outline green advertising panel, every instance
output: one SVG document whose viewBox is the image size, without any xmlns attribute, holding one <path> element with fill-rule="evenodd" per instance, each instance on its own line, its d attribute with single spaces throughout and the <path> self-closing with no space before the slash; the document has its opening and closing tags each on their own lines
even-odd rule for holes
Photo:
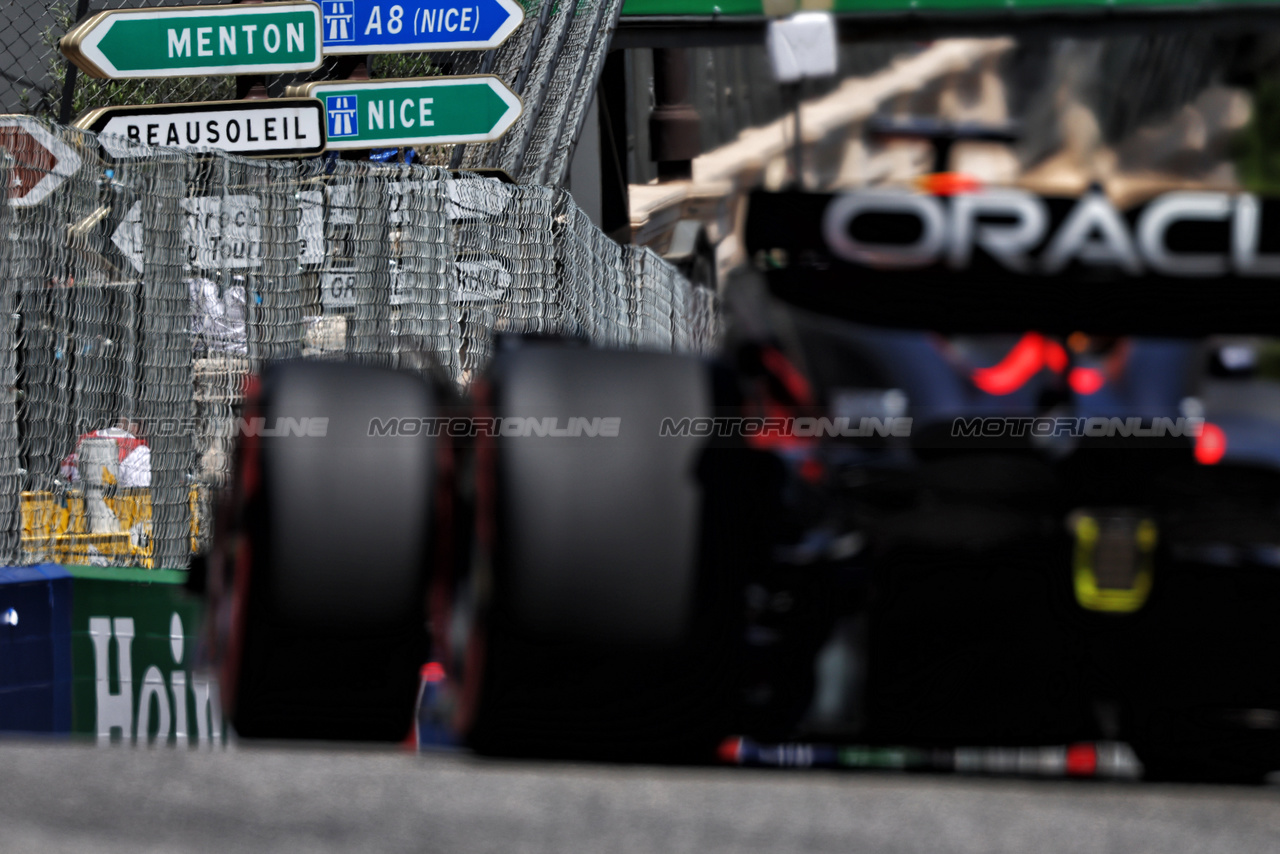
<svg viewBox="0 0 1280 854">
<path fill-rule="evenodd" d="M 1005 12 L 1011 10 L 1050 10 L 1055 9 L 1081 11 L 1096 10 L 1101 13 L 1118 8 L 1161 10 L 1189 10 L 1237 9 L 1241 7 L 1278 6 L 1276 0 L 626 0 L 622 14 L 628 16 L 745 16 L 782 15 L 797 11 L 831 11 L 844 14 L 897 12 L 906 13 L 936 12 L 955 13 Z"/>
<path fill-rule="evenodd" d="M 764 0 L 719 0 L 715 3 L 710 0 L 625 0 L 622 12 L 623 16 L 632 15 L 700 15 L 749 15 L 758 16 L 764 14 Z"/>
<path fill-rule="evenodd" d="M 216 681 L 211 675 L 193 671 L 203 612 L 202 603 L 185 592 L 183 571 L 67 566 L 72 576 L 72 733 L 95 736 L 101 741 L 173 742 L 181 746 L 208 746 L 226 741 Z"/>
</svg>

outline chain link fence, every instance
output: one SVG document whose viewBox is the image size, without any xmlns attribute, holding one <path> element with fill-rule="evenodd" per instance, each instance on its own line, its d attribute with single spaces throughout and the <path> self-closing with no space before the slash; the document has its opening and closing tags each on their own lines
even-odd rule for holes
<svg viewBox="0 0 1280 854">
<path fill-rule="evenodd" d="M 0 561 L 10 560 L 19 553 L 19 538 L 21 527 L 19 494 L 21 490 L 21 450 L 18 439 L 17 414 L 17 315 L 15 311 L 16 288 L 0 286 Z M 12 282 L 9 245 L 6 240 L 0 248 L 0 283 Z M 9 155 L 0 148 L 0 186 L 8 187 L 13 163 Z M 7 204 L 0 204 L 0 234 L 9 234 L 11 210 Z"/>
<path fill-rule="evenodd" d="M 607 347 L 711 352 L 718 336 L 714 293 L 693 290 L 672 267 L 648 250 L 619 246 L 600 232 L 562 189 L 452 173 L 440 167 L 324 159 L 255 161 L 215 152 L 197 154 L 127 147 L 114 158 L 88 133 L 29 119 L 0 160 L 0 178 L 34 189 L 0 210 L 0 483 L 0 563 L 39 561 L 180 567 L 208 540 L 210 495 L 227 481 L 231 444 L 245 428 L 239 407 L 245 378 L 269 361 L 283 358 L 356 359 L 405 369 L 442 372 L 464 389 L 488 363 L 494 332 L 567 334 Z M 30 139 L 62 153 L 56 168 L 39 158 Z"/>
<path fill-rule="evenodd" d="M 363 61 L 371 79 L 471 74 L 496 74 L 523 100 L 524 114 L 511 132 L 499 142 L 466 146 L 427 146 L 416 150 L 419 159 L 431 166 L 504 169 L 519 183 L 562 186 L 573 150 L 593 95 L 623 0 L 523 0 L 525 21 L 501 47 L 487 51 L 386 54 L 363 57 L 328 57 L 320 70 L 308 75 L 270 75 L 263 80 L 270 96 L 283 96 L 288 86 L 309 81 L 347 78 Z M 24 0 L 0 0 L 1 19 L 8 24 L 0 32 L 0 113 L 26 114 L 68 123 L 89 109 L 109 106 L 230 100 L 238 97 L 236 77 L 202 77 L 114 81 L 93 79 L 78 71 L 58 52 L 57 40 L 86 15 L 114 9 L 195 5 L 226 5 L 225 0 L 48 0 L 39 4 Z"/>
</svg>

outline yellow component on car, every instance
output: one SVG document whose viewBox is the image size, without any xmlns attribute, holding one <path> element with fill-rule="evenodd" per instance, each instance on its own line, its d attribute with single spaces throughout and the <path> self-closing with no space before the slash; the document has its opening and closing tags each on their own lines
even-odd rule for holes
<svg viewBox="0 0 1280 854">
<path fill-rule="evenodd" d="M 1153 580 L 1154 553 L 1158 537 L 1156 524 L 1152 519 L 1122 516 L 1098 518 L 1087 513 L 1073 514 L 1072 527 L 1075 537 L 1073 568 L 1074 588 L 1077 602 L 1088 610 L 1111 613 L 1132 613 L 1142 608 L 1149 596 Z"/>
</svg>

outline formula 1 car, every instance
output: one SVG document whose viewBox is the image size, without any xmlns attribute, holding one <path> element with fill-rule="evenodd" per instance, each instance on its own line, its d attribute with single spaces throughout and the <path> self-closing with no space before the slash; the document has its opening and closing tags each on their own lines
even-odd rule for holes
<svg viewBox="0 0 1280 854">
<path fill-rule="evenodd" d="M 926 747 L 1052 745 L 1104 739 L 1130 742 L 1150 778 L 1257 780 L 1280 767 L 1280 563 L 1280 472 L 1263 456 L 1232 457 L 1232 439 L 1206 406 L 1231 379 L 1204 369 L 1233 359 L 1209 336 L 1273 334 L 1270 291 L 1280 273 L 1273 236 L 1277 202 L 1208 181 L 1079 182 L 1076 195 L 1034 189 L 1054 182 L 1027 167 L 1012 181 L 866 186 L 838 193 L 756 192 L 745 233 L 753 268 L 725 289 L 731 328 L 720 358 L 594 349 L 575 341 L 510 336 L 464 399 L 428 376 L 352 364 L 294 362 L 271 367 L 251 399 L 251 418 L 329 417 L 327 435 L 246 437 L 238 451 L 236 484 L 217 529 L 223 568 L 214 573 L 225 704 L 241 736 L 402 740 L 412 718 L 423 662 L 439 663 L 450 726 L 463 742 L 484 753 L 658 761 L 710 761 L 726 737 Z M 1054 62 L 1084 55 L 1118 68 L 1160 37 L 1126 36 L 1083 47 L 1073 40 L 1011 46 L 1004 81 L 1058 85 Z M 1206 81 L 1192 80 L 1168 103 L 1101 131 L 1151 144 L 1175 107 L 1205 104 Z M 1244 42 L 1224 37 L 1201 58 L 1229 57 L 1239 77 Z M 1234 429 L 1264 436 L 1268 412 L 1233 416 Z M 1035 106 L 1034 91 L 1012 92 L 1010 103 Z"/>
</svg>

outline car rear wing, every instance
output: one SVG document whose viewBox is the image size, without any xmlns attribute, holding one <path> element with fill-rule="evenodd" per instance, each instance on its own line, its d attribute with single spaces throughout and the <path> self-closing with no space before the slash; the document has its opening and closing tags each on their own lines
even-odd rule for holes
<svg viewBox="0 0 1280 854">
<path fill-rule="evenodd" d="M 1280 334 L 1280 201 L 1247 193 L 1173 190 L 1121 209 L 1099 190 L 1074 198 L 1043 197 L 1017 187 L 979 189 L 942 196 L 902 189 L 868 188 L 841 193 L 754 192 L 749 199 L 745 244 L 751 260 L 765 272 L 773 296 L 797 307 L 865 324 L 958 333 L 1041 331 L 1066 334 L 1078 330 L 1096 334 L 1192 336 L 1215 334 Z"/>
<path fill-rule="evenodd" d="M 1256 28 L 1260 17 L 1280 17 L 1280 2 L 1273 0 L 1039 0 L 830 0 L 821 6 L 833 12 L 842 42 L 882 39 L 930 39 L 946 37 L 1039 32 L 1056 37 L 1127 31 L 1142 34 L 1201 26 L 1206 19 Z M 616 48 L 718 46 L 763 43 L 769 19 L 812 7 L 798 0 L 625 0 L 612 45 Z"/>
</svg>

